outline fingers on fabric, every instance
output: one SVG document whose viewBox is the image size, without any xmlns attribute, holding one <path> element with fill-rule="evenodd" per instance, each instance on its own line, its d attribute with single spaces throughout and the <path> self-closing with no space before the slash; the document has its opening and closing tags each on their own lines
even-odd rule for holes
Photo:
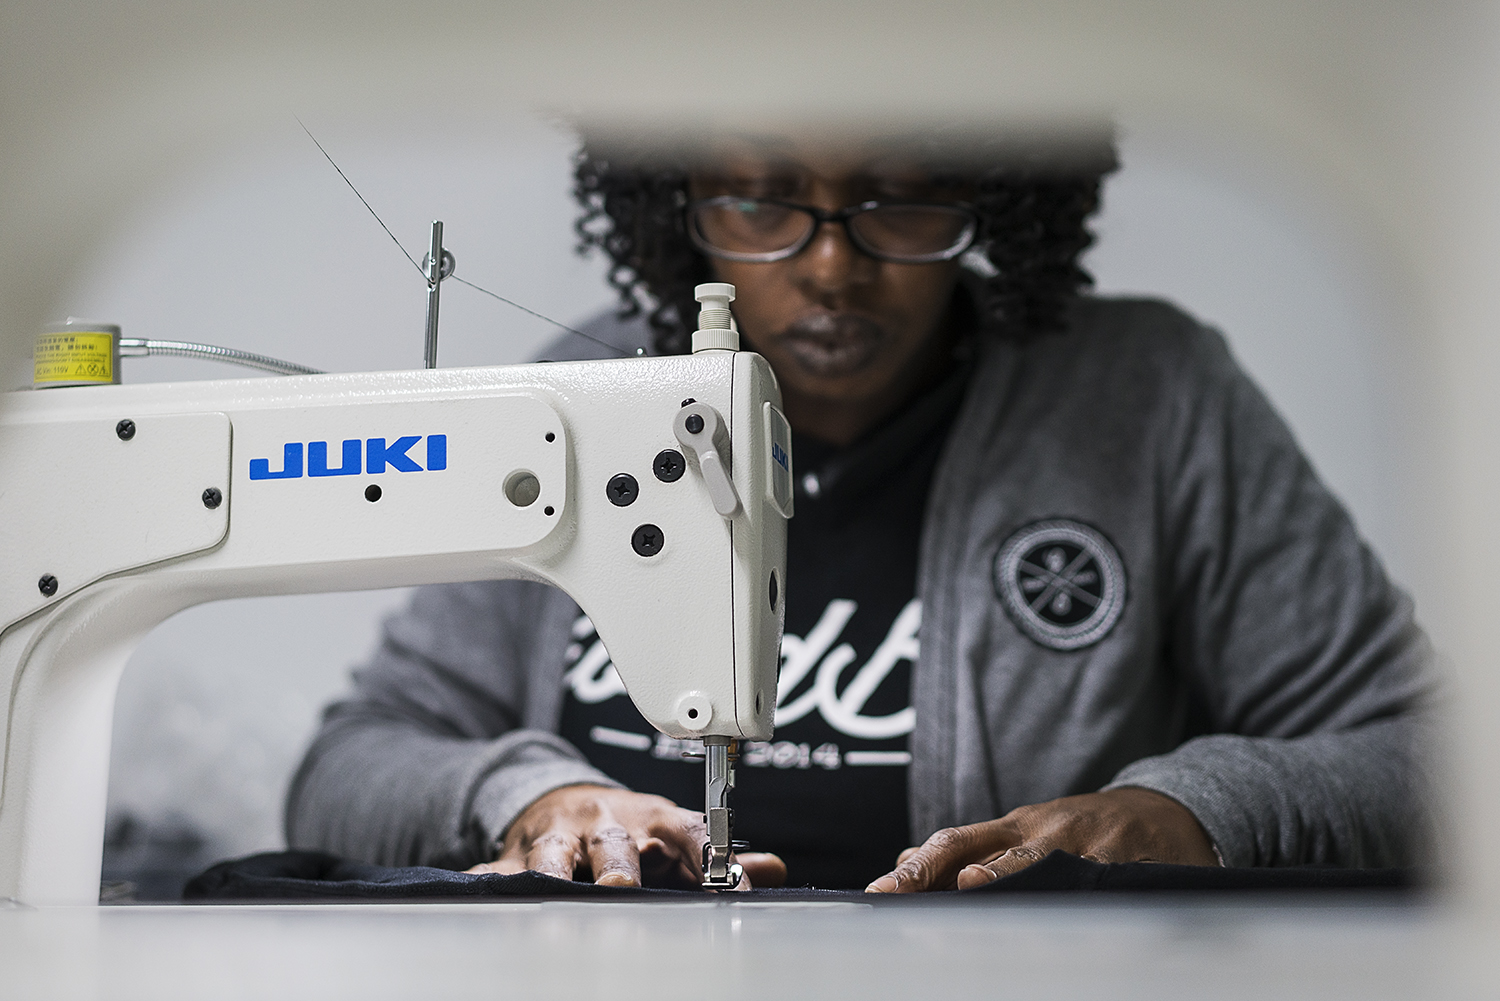
<svg viewBox="0 0 1500 1001">
<path fill-rule="evenodd" d="M 639 854 L 636 841 L 622 824 L 607 823 L 598 826 L 589 832 L 586 841 L 587 859 L 596 884 L 610 886 L 641 886 L 641 871 Z"/>
<path fill-rule="evenodd" d="M 868 892 L 912 893 L 956 888 L 958 874 L 966 865 L 983 861 L 1005 847 L 1006 831 L 995 822 L 941 830 L 929 837 L 923 845 L 903 857 L 892 872 L 872 882 L 867 888 Z"/>
<path fill-rule="evenodd" d="M 705 824 L 701 815 L 680 808 L 663 799 L 667 806 L 653 815 L 648 828 L 650 837 L 658 843 L 660 851 L 673 860 L 675 868 L 679 869 L 689 883 L 702 884 L 702 847 L 707 838 Z"/>
<path fill-rule="evenodd" d="M 582 857 L 579 837 L 575 834 L 554 829 L 533 840 L 526 855 L 526 868 L 547 875 L 566 880 L 572 880 Z"/>
<path fill-rule="evenodd" d="M 984 885 L 998 878 L 1018 872 L 1043 859 L 1053 850 L 1054 846 L 1044 840 L 1036 840 L 1012 847 L 997 857 L 982 864 L 967 865 L 958 873 L 957 887 L 962 890 Z"/>
<path fill-rule="evenodd" d="M 787 874 L 786 863 L 778 856 L 770 853 L 746 852 L 735 855 L 735 859 L 743 866 L 746 880 L 755 887 L 772 888 L 784 886 Z"/>
</svg>

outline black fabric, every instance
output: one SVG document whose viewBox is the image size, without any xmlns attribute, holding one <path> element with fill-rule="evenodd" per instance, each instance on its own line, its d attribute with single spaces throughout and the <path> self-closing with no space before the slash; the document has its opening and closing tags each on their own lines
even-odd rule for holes
<svg viewBox="0 0 1500 1001">
<path fill-rule="evenodd" d="M 894 866 L 897 854 L 911 844 L 907 802 L 911 676 L 920 612 L 915 596 L 920 528 L 937 458 L 966 384 L 967 370 L 960 364 L 946 380 L 920 396 L 884 426 L 847 449 L 793 434 L 796 515 L 789 523 L 783 682 L 774 741 L 742 744 L 735 774 L 736 835 L 756 850 L 776 852 L 788 864 L 788 884 L 859 890 Z M 702 763 L 681 756 L 698 746 L 655 735 L 620 689 L 612 691 L 593 629 L 581 620 L 570 660 L 560 731 L 598 769 L 632 789 L 658 794 L 690 807 L 702 802 Z M 840 664 L 825 695 L 814 690 L 824 660 Z M 788 688 L 785 678 L 799 660 L 797 648 L 806 671 Z M 831 695 L 841 696 L 842 709 L 825 706 Z"/>
<path fill-rule="evenodd" d="M 427 867 L 389 868 L 350 861 L 319 852 L 293 851 L 256 855 L 217 864 L 188 882 L 183 895 L 185 901 L 305 901 L 491 900 L 500 898 L 705 899 L 699 891 L 604 887 L 527 872 L 511 875 L 465 873 Z M 844 899 L 883 904 L 920 900 L 997 897 L 1034 893 L 1122 892 L 1129 893 L 1168 892 L 1414 890 L 1423 886 L 1418 873 L 1410 869 L 1349 869 L 1317 867 L 1235 869 L 1142 863 L 1099 864 L 1057 850 L 1027 869 L 974 890 L 920 895 L 867 894 L 857 891 L 801 889 L 762 889 L 734 895 L 732 899 Z"/>
</svg>

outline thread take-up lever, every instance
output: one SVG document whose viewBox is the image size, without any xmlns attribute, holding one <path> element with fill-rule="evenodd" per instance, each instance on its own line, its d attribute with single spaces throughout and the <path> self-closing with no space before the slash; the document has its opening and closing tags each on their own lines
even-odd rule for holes
<svg viewBox="0 0 1500 1001">
<path fill-rule="evenodd" d="M 729 433 L 723 420 L 715 409 L 702 403 L 693 402 L 679 409 L 673 424 L 674 433 L 681 445 L 697 459 L 698 467 L 716 512 L 725 518 L 733 518 L 740 510 L 741 501 L 730 476 Z"/>
</svg>

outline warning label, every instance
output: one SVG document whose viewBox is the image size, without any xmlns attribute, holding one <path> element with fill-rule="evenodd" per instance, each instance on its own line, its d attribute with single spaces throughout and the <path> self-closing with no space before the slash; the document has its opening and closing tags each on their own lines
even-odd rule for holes
<svg viewBox="0 0 1500 1001">
<path fill-rule="evenodd" d="M 114 364 L 112 334 L 108 332 L 71 331 L 42 333 L 36 338 L 34 349 L 34 385 L 65 383 L 89 384 L 114 382 Z"/>
</svg>

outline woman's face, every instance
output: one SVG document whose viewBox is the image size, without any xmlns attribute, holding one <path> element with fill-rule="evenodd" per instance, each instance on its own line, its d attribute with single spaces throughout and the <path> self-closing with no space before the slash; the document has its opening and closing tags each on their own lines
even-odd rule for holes
<svg viewBox="0 0 1500 1001">
<path fill-rule="evenodd" d="M 768 359 L 780 381 L 791 422 L 797 431 L 842 445 L 891 414 L 946 365 L 950 344 L 945 319 L 960 269 L 957 262 L 901 264 L 880 261 L 857 250 L 840 224 L 824 223 L 803 251 L 785 260 L 754 264 L 710 257 L 717 279 L 736 285 L 735 313 L 745 344 Z M 832 211 L 871 200 L 954 202 L 968 192 L 938 184 L 913 161 L 850 148 L 825 148 L 789 141 L 742 142 L 724 145 L 710 164 L 691 175 L 689 195 L 694 199 L 725 195 L 774 198 Z"/>
</svg>

